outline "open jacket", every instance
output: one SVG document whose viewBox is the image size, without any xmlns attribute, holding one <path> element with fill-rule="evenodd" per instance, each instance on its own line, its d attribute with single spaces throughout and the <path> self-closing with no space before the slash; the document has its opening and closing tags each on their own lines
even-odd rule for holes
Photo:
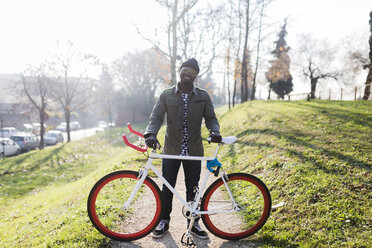
<svg viewBox="0 0 372 248">
<path fill-rule="evenodd" d="M 183 109 L 184 103 L 181 96 L 181 91 L 177 85 L 163 91 L 157 100 L 150 116 L 149 123 L 144 135 L 147 137 L 151 134 L 157 135 L 160 128 L 164 120 L 165 113 L 167 116 L 167 126 L 165 136 L 165 141 L 163 151 L 164 154 L 176 155 L 180 155 L 181 149 L 184 111 Z M 218 123 L 210 97 L 206 91 L 197 87 L 194 87 L 190 93 L 187 108 L 188 141 L 189 155 L 192 156 L 203 156 L 204 152 L 202 143 L 201 130 L 202 121 L 204 117 L 206 127 L 212 132 L 219 133 L 220 127 Z"/>
</svg>

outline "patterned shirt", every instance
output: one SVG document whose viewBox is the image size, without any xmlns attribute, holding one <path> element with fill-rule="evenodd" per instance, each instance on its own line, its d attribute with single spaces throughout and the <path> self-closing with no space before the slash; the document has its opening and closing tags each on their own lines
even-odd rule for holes
<svg viewBox="0 0 372 248">
<path fill-rule="evenodd" d="M 188 143 L 188 139 L 187 120 L 187 106 L 189 94 L 185 93 L 182 93 L 181 95 L 184 103 L 184 109 L 183 107 L 184 112 L 183 123 L 182 140 L 181 147 L 181 153 L 180 155 L 184 156 L 188 156 L 189 154 Z"/>
</svg>

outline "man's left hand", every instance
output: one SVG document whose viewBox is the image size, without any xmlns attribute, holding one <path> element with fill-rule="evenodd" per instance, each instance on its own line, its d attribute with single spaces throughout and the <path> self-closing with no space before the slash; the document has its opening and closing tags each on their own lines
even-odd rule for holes
<svg viewBox="0 0 372 248">
<path fill-rule="evenodd" d="M 220 143 L 222 140 L 222 135 L 221 137 L 220 133 L 214 132 L 212 132 L 209 137 L 211 138 L 211 142 L 216 143 Z"/>
</svg>

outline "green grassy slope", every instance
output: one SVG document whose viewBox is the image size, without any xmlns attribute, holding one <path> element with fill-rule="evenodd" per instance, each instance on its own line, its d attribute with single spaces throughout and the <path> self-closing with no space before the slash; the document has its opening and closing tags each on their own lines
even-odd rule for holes
<svg viewBox="0 0 372 248">
<path fill-rule="evenodd" d="M 231 171 L 244 171 L 260 177 L 268 186 L 272 193 L 273 205 L 284 201 L 285 205 L 273 213 L 264 228 L 255 238 L 270 246 L 301 247 L 331 246 L 336 247 L 369 247 L 372 243 L 372 177 L 371 173 L 372 157 L 372 102 L 304 102 L 253 102 L 244 104 L 222 115 L 220 119 L 223 136 L 236 135 L 239 139 L 237 143 L 223 150 L 222 159 Z"/>
<path fill-rule="evenodd" d="M 372 128 L 372 102 L 329 102 L 325 101 L 303 102 L 254 101 L 237 106 L 232 111 L 222 111 L 219 118 L 223 136 L 234 135 L 240 139 L 232 146 L 224 146 L 220 153 L 220 159 L 225 169 L 232 172 L 241 171 L 251 173 L 261 178 L 271 190 L 273 205 L 284 201 L 286 205 L 274 211 L 263 229 L 249 239 L 253 242 L 269 247 L 314 247 L 318 246 L 349 247 L 368 247 L 372 242 L 372 178 L 371 174 Z M 90 189 L 99 178 L 108 173 L 123 168 L 135 168 L 141 164 L 145 156 L 124 147 L 120 134 L 128 131 L 124 128 L 107 131 L 84 140 L 28 153 L 0 161 L 0 247 L 99 247 L 107 243 L 107 239 L 98 233 L 91 225 L 86 210 L 86 202 Z M 206 145 L 206 155 L 215 149 L 215 144 Z M 204 131 L 203 138 L 208 135 Z"/>
</svg>

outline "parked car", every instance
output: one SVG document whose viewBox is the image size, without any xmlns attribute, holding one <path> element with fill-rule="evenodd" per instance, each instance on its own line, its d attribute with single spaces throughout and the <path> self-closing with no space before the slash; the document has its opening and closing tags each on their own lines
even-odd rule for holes
<svg viewBox="0 0 372 248">
<path fill-rule="evenodd" d="M 104 121 L 99 121 L 98 123 L 98 127 L 104 129 L 106 129 L 108 126 L 106 122 Z"/>
<path fill-rule="evenodd" d="M 19 129 L 20 131 L 25 132 L 30 132 L 30 134 L 33 130 L 33 125 L 29 123 L 26 123 L 22 125 Z"/>
<path fill-rule="evenodd" d="M 39 142 L 38 137 L 31 133 L 18 133 L 14 135 L 10 137 L 10 138 L 20 146 L 22 152 L 27 151 L 29 151 L 35 149 L 39 147 Z"/>
<path fill-rule="evenodd" d="M 21 151 L 21 149 L 19 145 L 12 140 L 8 138 L 0 138 L 0 157 L 7 156 L 18 155 Z"/>
<path fill-rule="evenodd" d="M 64 140 L 62 132 L 57 130 L 51 130 L 53 131 L 48 131 L 44 136 L 44 141 L 45 145 L 55 145 L 59 142 L 63 142 Z"/>
<path fill-rule="evenodd" d="M 0 130 L 0 137 L 3 138 L 8 138 L 17 133 L 19 131 L 14 127 L 5 127 L 1 129 Z"/>
<path fill-rule="evenodd" d="M 76 130 L 81 129 L 81 126 L 79 122 L 75 121 L 74 122 L 70 122 L 70 129 L 72 130 Z"/>
<path fill-rule="evenodd" d="M 66 122 L 63 122 L 59 124 L 56 128 L 56 130 L 63 132 L 66 132 L 67 126 Z"/>
<path fill-rule="evenodd" d="M 40 136 L 40 131 L 41 127 L 40 123 L 32 123 L 32 133 L 38 136 Z M 44 122 L 44 127 L 45 129 L 43 130 L 47 130 L 47 126 Z"/>
<path fill-rule="evenodd" d="M 79 123 L 80 122 L 75 121 L 74 122 L 70 122 L 70 131 L 72 131 L 80 129 L 81 127 Z M 67 126 L 66 122 L 63 122 L 59 124 L 56 128 L 56 130 L 63 131 L 61 132 L 66 132 L 67 130 Z"/>
</svg>

